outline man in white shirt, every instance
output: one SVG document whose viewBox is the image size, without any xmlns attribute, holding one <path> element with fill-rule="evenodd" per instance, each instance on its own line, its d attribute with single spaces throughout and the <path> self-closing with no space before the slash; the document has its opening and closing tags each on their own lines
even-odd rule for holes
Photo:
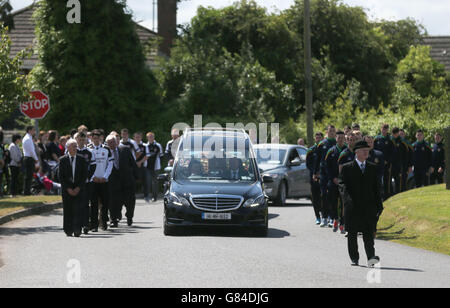
<svg viewBox="0 0 450 308">
<path fill-rule="evenodd" d="M 36 164 L 39 164 L 39 160 L 36 152 L 35 145 L 33 139 L 35 135 L 36 131 L 33 126 L 28 126 L 26 129 L 26 134 L 22 141 L 23 146 L 24 166 L 25 170 L 24 179 L 24 195 L 31 195 L 31 185 Z"/>
<path fill-rule="evenodd" d="M 149 194 L 151 190 L 153 197 L 152 199 L 154 203 L 157 201 L 158 189 L 157 176 L 158 172 L 161 168 L 160 158 L 164 155 L 161 145 L 155 141 L 155 135 L 152 131 L 146 134 L 148 142 L 149 143 L 145 144 L 146 148 L 147 164 L 145 170 L 145 175 L 144 198 L 148 204 L 150 199 Z"/>
<path fill-rule="evenodd" d="M 102 223 L 102 229 L 107 231 L 108 213 L 108 181 L 113 167 L 114 157 L 109 149 L 101 144 L 101 132 L 98 130 L 94 130 L 91 135 L 92 143 L 89 148 L 93 153 L 96 160 L 96 167 L 95 172 L 91 179 L 90 179 L 93 184 L 93 189 L 91 197 L 90 220 L 90 229 L 95 232 L 98 232 L 99 221 L 98 217 L 99 211 L 99 199 L 102 205 L 100 212 Z"/>
</svg>

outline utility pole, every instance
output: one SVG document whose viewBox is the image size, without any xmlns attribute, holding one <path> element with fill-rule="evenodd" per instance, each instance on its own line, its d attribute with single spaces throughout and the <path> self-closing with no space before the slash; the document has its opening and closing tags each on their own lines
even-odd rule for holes
<svg viewBox="0 0 450 308">
<path fill-rule="evenodd" d="M 152 29 L 155 33 L 156 31 L 155 27 L 156 17 L 156 9 L 157 5 L 156 1 L 158 0 L 153 0 L 153 15 L 152 22 L 153 20 Z"/>
<path fill-rule="evenodd" d="M 304 0 L 304 49 L 305 79 L 305 97 L 306 109 L 307 131 L 307 144 L 311 147 L 314 143 L 314 138 L 313 113 L 312 104 L 313 96 L 312 87 L 311 64 L 311 40 L 310 17 L 310 0 Z"/>
</svg>

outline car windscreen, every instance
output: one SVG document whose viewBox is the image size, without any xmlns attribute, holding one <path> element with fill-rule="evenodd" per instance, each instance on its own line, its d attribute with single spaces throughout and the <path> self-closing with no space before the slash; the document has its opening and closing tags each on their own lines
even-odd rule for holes
<svg viewBox="0 0 450 308">
<path fill-rule="evenodd" d="M 282 165 L 285 159 L 286 154 L 287 150 L 286 149 L 272 148 L 256 148 L 254 149 L 257 162 L 259 164 L 264 165 L 262 164 L 275 165 Z"/>
<path fill-rule="evenodd" d="M 248 139 L 243 138 L 203 136 L 195 140 L 191 138 L 185 138 L 180 145 L 174 169 L 174 180 L 180 181 L 199 182 L 227 182 L 231 183 L 242 182 L 254 182 L 257 178 L 254 160 L 250 145 Z"/>
</svg>

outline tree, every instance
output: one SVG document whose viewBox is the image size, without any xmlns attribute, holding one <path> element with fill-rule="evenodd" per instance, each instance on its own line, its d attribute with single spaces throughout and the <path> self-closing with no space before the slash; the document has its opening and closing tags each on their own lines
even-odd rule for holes
<svg viewBox="0 0 450 308">
<path fill-rule="evenodd" d="M 52 103 L 52 110 L 42 122 L 46 128 L 69 129 L 83 123 L 90 127 L 100 127 L 107 130 L 125 127 L 135 130 L 147 128 L 152 114 L 159 108 L 159 102 L 157 82 L 153 74 L 145 65 L 145 57 L 130 14 L 127 13 L 126 1 L 104 0 L 81 0 L 81 24 L 71 24 L 66 21 L 67 10 L 65 1 L 55 0 L 44 0 L 39 2 L 35 17 L 40 64 L 35 67 L 31 73 L 33 86 L 40 88 L 50 96 Z"/>
<path fill-rule="evenodd" d="M 254 58 L 251 47 L 247 45 L 241 54 L 232 54 L 212 43 L 208 45 L 197 45 L 195 49 L 188 53 L 185 48 L 179 45 L 172 50 L 172 57 L 163 67 L 160 77 L 164 93 L 164 101 L 168 104 L 175 105 L 174 109 L 178 110 L 177 120 L 191 121 L 194 114 L 202 114 L 204 119 L 209 119 L 223 124 L 236 121 L 269 122 L 274 120 L 271 106 L 276 106 L 293 100 L 291 87 L 276 80 L 275 74 L 266 69 Z"/>
<path fill-rule="evenodd" d="M 427 96 L 436 94 L 436 91 L 440 91 L 435 87 L 440 87 L 446 84 L 446 74 L 444 65 L 432 59 L 430 55 L 431 46 L 417 45 L 419 46 L 411 46 L 408 53 L 404 59 L 399 62 L 396 73 L 398 80 L 409 83 L 414 90 L 423 98 L 427 97 Z"/>
<path fill-rule="evenodd" d="M 9 0 L 0 0 L 0 23 L 3 23 L 5 27 L 8 27 L 8 29 L 14 29 L 14 21 L 10 13 L 11 13 L 13 9 L 9 2 Z"/>
<path fill-rule="evenodd" d="M 7 117 L 12 110 L 17 107 L 17 103 L 21 101 L 25 101 L 28 97 L 27 79 L 26 76 L 20 74 L 20 69 L 22 65 L 22 61 L 27 54 L 26 49 L 12 58 L 10 57 L 11 41 L 7 33 L 8 29 L 0 23 L 0 121 Z"/>
</svg>

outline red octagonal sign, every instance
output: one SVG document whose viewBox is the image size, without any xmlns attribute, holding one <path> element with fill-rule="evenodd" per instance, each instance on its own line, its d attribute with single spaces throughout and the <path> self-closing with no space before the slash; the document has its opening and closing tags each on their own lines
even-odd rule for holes
<svg viewBox="0 0 450 308">
<path fill-rule="evenodd" d="M 32 98 L 30 101 L 26 102 L 20 104 L 20 109 L 21 113 L 28 117 L 32 119 L 40 119 L 44 118 L 50 109 L 50 102 L 48 96 L 41 91 L 31 91 Z"/>
</svg>

